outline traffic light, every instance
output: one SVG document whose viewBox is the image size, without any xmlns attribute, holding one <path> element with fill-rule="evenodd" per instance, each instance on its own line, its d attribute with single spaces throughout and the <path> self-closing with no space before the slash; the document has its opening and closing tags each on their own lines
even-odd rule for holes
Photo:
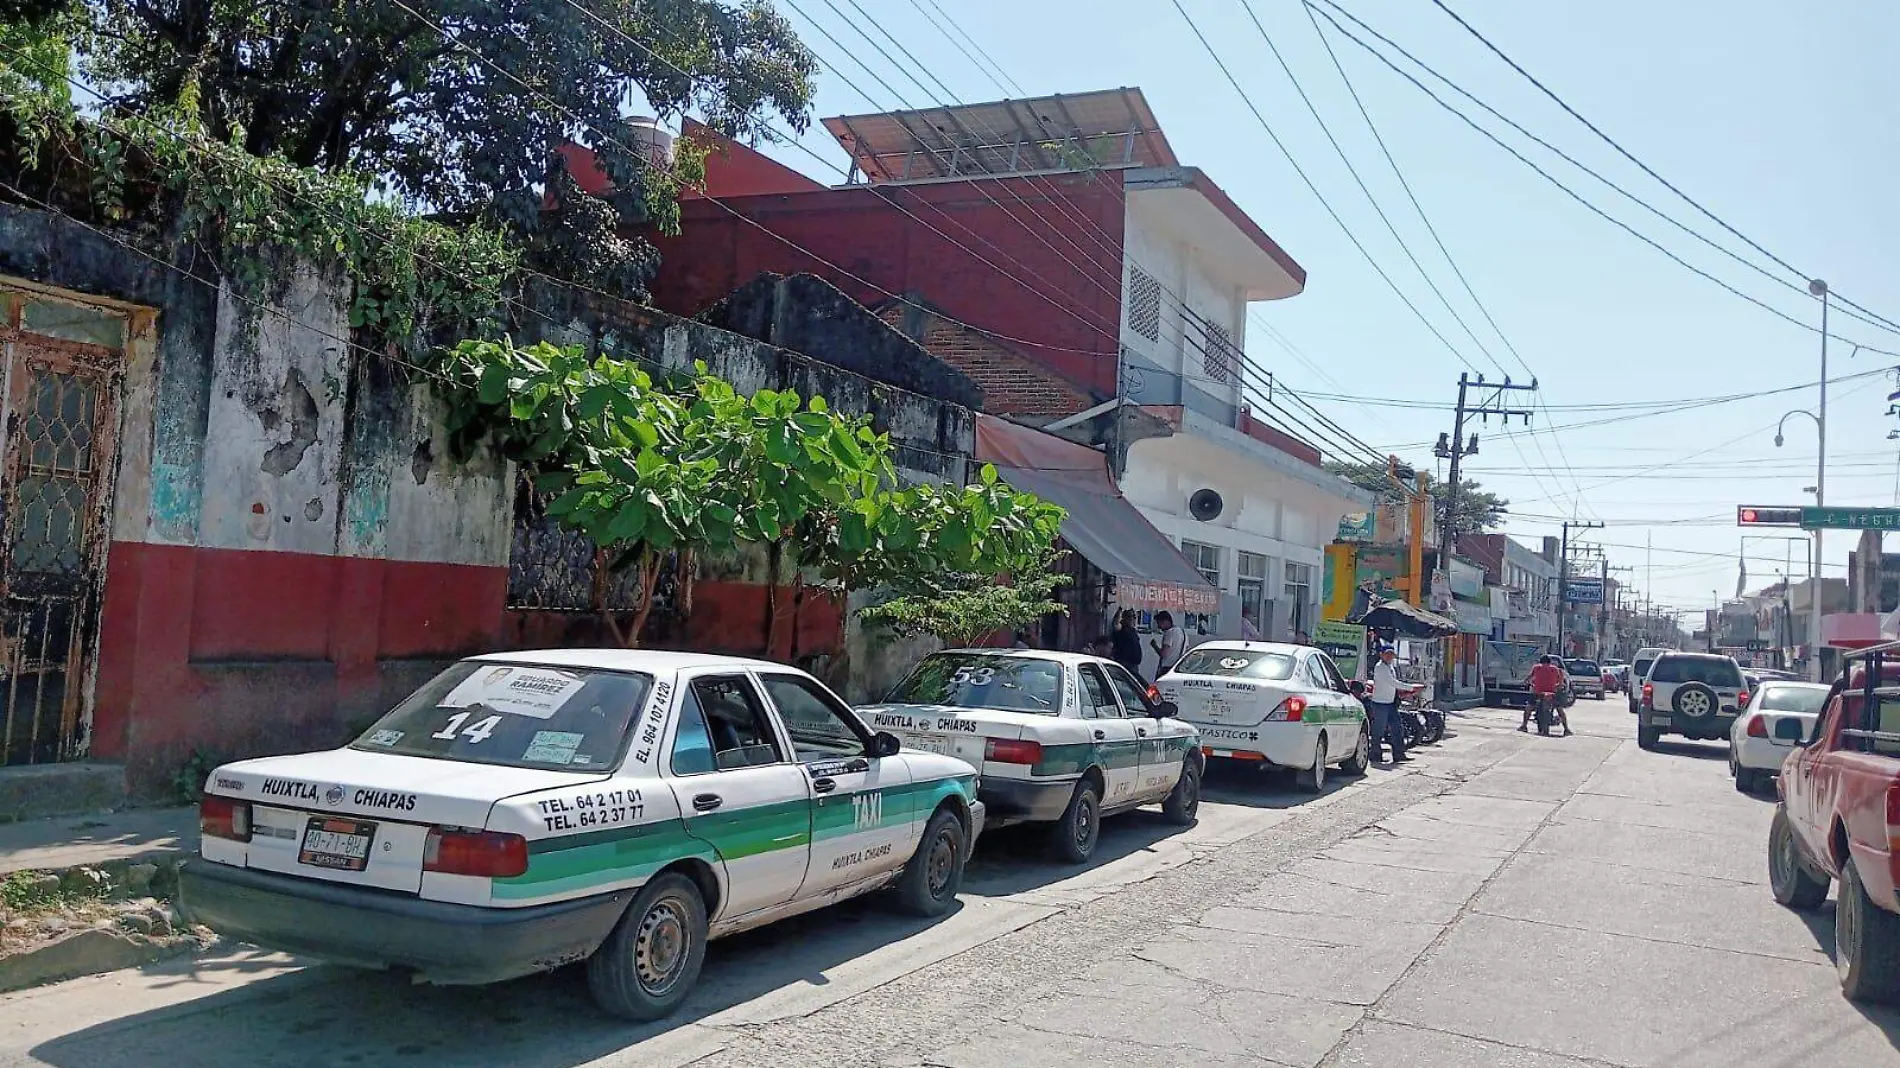
<svg viewBox="0 0 1900 1068">
<path fill-rule="evenodd" d="M 1737 526 L 1750 527 L 1760 526 L 1771 527 L 1801 527 L 1802 509 L 1798 507 L 1764 506 L 1738 506 L 1737 517 Z"/>
</svg>

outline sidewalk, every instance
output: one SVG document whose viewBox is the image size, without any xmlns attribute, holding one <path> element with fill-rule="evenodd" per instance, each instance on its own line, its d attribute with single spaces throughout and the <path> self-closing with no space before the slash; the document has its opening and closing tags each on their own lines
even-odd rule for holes
<svg viewBox="0 0 1900 1068">
<path fill-rule="evenodd" d="M 0 877 L 20 870 L 65 868 L 137 860 L 171 859 L 195 849 L 197 830 L 197 810 L 193 807 L 135 809 L 102 814 L 36 820 L 0 826 Z"/>
</svg>

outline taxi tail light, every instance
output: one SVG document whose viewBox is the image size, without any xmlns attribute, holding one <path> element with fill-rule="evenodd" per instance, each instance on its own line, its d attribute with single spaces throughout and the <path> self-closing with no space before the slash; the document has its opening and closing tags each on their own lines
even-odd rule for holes
<svg viewBox="0 0 1900 1068">
<path fill-rule="evenodd" d="M 247 843 L 251 838 L 251 807 L 249 802 L 211 794 L 203 794 L 200 804 L 200 831 L 204 835 Z"/>
<path fill-rule="evenodd" d="M 423 868 L 426 872 L 497 878 L 520 876 L 528 869 L 528 844 L 524 836 L 505 832 L 461 830 L 435 827 L 428 832 L 424 847 Z"/>
<path fill-rule="evenodd" d="M 1002 739 L 993 738 L 985 740 L 985 760 L 1007 763 L 1034 765 L 1042 760 L 1042 747 L 1040 743 L 1032 740 Z"/>
<path fill-rule="evenodd" d="M 1750 718 L 1745 729 L 1746 736 L 1754 738 L 1765 738 L 1769 736 L 1764 717 L 1758 715 Z"/>
<path fill-rule="evenodd" d="M 1304 697 L 1296 694 L 1288 697 L 1267 716 L 1266 720 L 1270 722 L 1302 722 L 1307 703 Z"/>
</svg>

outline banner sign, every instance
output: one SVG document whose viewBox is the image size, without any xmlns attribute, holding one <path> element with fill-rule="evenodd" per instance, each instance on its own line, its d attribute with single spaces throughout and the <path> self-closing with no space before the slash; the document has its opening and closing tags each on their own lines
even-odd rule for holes
<svg viewBox="0 0 1900 1068">
<path fill-rule="evenodd" d="M 1602 604 L 1604 600 L 1604 589 L 1603 580 L 1596 578 L 1574 578 L 1567 581 L 1565 592 L 1566 603 L 1577 604 Z"/>
<path fill-rule="evenodd" d="M 1121 607 L 1147 611 L 1165 610 L 1212 614 L 1219 611 L 1220 592 L 1211 587 L 1191 588 L 1170 583 L 1151 583 L 1118 578 L 1116 585 L 1116 599 Z"/>
</svg>

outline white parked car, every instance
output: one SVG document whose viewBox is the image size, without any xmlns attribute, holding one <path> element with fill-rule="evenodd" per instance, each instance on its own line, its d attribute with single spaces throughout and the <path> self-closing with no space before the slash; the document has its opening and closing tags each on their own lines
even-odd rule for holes
<svg viewBox="0 0 1900 1068">
<path fill-rule="evenodd" d="M 352 965 L 409 970 L 436 984 L 489 983 L 585 960 L 594 999 L 615 1015 L 652 1020 L 673 1010 L 696 982 L 708 940 L 889 886 L 908 910 L 933 917 L 951 908 L 984 813 L 970 765 L 951 757 L 900 749 L 898 738 L 872 732 L 848 706 L 812 677 L 784 665 L 699 654 L 616 650 L 568 650 L 487 656 L 456 663 L 409 697 L 344 749 L 224 764 L 210 775 L 201 807 L 202 853 L 181 874 L 181 905 L 190 918 L 235 939 Z"/>
<path fill-rule="evenodd" d="M 1156 681 L 1164 699 L 1174 703 L 1183 719 L 1199 728 L 1207 756 L 1296 769 L 1309 791 L 1322 791 L 1329 765 L 1338 764 L 1346 774 L 1363 774 L 1368 766 L 1370 741 L 1365 708 L 1326 654 L 1312 647 L 1252 641 L 1210 641 L 1192 648 L 1169 674 Z"/>
<path fill-rule="evenodd" d="M 1776 738 L 1776 726 L 1785 720 L 1799 723 L 1801 737 L 1810 739 L 1830 692 L 1830 686 L 1815 683 L 1770 681 L 1761 684 L 1732 726 L 1730 737 L 1729 763 L 1737 791 L 1760 792 L 1779 771 L 1785 758 L 1795 747 L 1793 741 Z"/>
<path fill-rule="evenodd" d="M 1100 817 L 1157 802 L 1177 825 L 1192 824 L 1199 809 L 1202 762 L 1199 734 L 1119 663 L 1094 656 L 1035 650 L 967 649 L 941 651 L 924 658 L 883 704 L 859 709 L 875 729 L 893 732 L 908 745 L 964 759 L 980 769 L 978 793 L 992 826 L 1026 822 L 1048 822 L 1052 851 L 1069 862 L 1085 862 L 1097 847 Z"/>
</svg>

